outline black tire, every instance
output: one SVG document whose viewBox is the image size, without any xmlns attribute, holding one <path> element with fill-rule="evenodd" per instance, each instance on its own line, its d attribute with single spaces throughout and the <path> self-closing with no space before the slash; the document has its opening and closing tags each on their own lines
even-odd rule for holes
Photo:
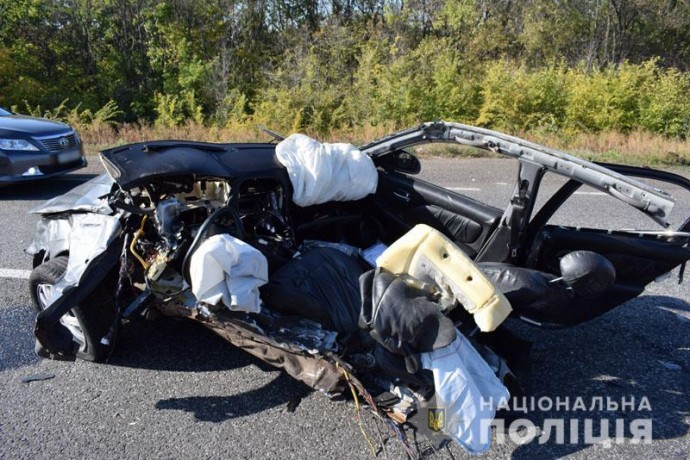
<svg viewBox="0 0 690 460">
<path fill-rule="evenodd" d="M 107 335 L 115 319 L 116 309 L 113 295 L 115 288 L 113 281 L 107 278 L 94 291 L 90 293 L 82 304 L 74 308 L 62 318 L 73 328 L 78 325 L 83 336 L 79 338 L 78 329 L 70 329 L 80 346 L 77 357 L 84 360 L 96 362 L 101 362 L 108 358 L 114 343 L 113 339 L 109 345 L 102 344 L 101 339 Z M 46 308 L 45 296 L 41 294 L 54 285 L 64 276 L 67 266 L 68 256 L 61 255 L 47 261 L 36 267 L 32 272 L 29 280 L 31 297 L 35 308 L 39 312 Z"/>
</svg>

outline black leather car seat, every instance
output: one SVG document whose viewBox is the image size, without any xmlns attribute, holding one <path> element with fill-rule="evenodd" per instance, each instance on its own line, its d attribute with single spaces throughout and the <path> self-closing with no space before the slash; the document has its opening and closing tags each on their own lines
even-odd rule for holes
<svg viewBox="0 0 690 460">
<path fill-rule="evenodd" d="M 560 261 L 561 276 L 503 263 L 484 262 L 477 265 L 509 300 L 516 315 L 539 321 L 561 324 L 564 318 L 570 317 L 569 310 L 577 307 L 578 303 L 591 301 L 605 294 L 614 283 L 616 275 L 614 267 L 609 260 L 597 253 L 589 251 L 575 251 L 565 255 Z"/>
</svg>

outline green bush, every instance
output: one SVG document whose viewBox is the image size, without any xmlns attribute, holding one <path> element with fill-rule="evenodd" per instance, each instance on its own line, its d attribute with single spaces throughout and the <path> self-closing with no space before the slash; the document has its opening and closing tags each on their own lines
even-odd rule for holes
<svg viewBox="0 0 690 460">
<path fill-rule="evenodd" d="M 90 109 L 81 109 L 81 103 L 69 109 L 69 99 L 64 99 L 58 106 L 52 109 L 43 109 L 40 105 L 32 106 L 25 101 L 25 109 L 21 110 L 16 106 L 12 106 L 12 111 L 18 113 L 25 113 L 31 116 L 50 119 L 68 123 L 80 130 L 92 127 L 99 127 L 103 125 L 114 125 L 119 116 L 123 113 L 118 107 L 117 103 L 112 100 L 109 101 L 100 108 L 94 111 Z"/>
<path fill-rule="evenodd" d="M 249 96 L 236 87 L 228 90 L 211 112 L 204 112 L 204 103 L 193 89 L 155 94 L 156 126 L 175 127 L 191 121 L 217 127 L 265 125 L 281 132 L 305 131 L 325 136 L 334 130 L 355 130 L 369 126 L 405 127 L 424 121 L 444 119 L 515 132 L 534 131 L 566 134 L 644 131 L 683 138 L 690 134 L 690 73 L 661 68 L 657 60 L 636 64 L 625 63 L 600 69 L 589 69 L 556 63 L 534 69 L 511 60 L 500 60 L 483 65 L 469 62 L 448 37 L 426 37 L 410 50 L 401 51 L 399 40 L 374 35 L 365 40 L 346 36 L 346 29 L 334 26 L 321 32 L 322 36 L 312 46 L 294 48 L 282 58 L 282 64 L 265 73 L 263 90 Z M 113 100 L 97 110 L 69 107 L 66 99 L 51 110 L 25 104 L 29 114 L 65 120 L 87 129 L 87 125 L 110 125 L 123 114 Z"/>
<path fill-rule="evenodd" d="M 218 105 L 213 116 L 212 121 L 213 124 L 219 126 L 224 126 L 236 124 L 241 124 L 247 121 L 248 116 L 247 112 L 248 108 L 248 97 L 238 89 L 234 88 L 229 91 Z"/>
<path fill-rule="evenodd" d="M 197 123 L 203 123 L 204 118 L 201 104 L 197 102 L 194 91 L 190 90 L 184 90 L 177 94 L 166 94 L 156 93 L 155 97 L 156 105 L 155 109 L 157 114 L 155 125 L 162 127 L 171 127 L 181 125 L 188 121 L 193 121 Z"/>
<path fill-rule="evenodd" d="M 690 134 L 690 74 L 681 72 L 675 69 L 658 70 L 655 78 L 649 82 L 643 104 L 640 108 L 639 123 L 641 128 L 649 131 L 666 135 L 687 138 Z"/>
<path fill-rule="evenodd" d="M 481 126 L 512 130 L 527 130 L 537 128 L 557 129 L 562 126 L 565 118 L 567 101 L 566 72 L 562 65 L 552 65 L 532 72 L 521 66 L 516 66 L 509 62 L 502 61 L 488 66 L 482 86 L 483 100 L 476 123 Z"/>
<path fill-rule="evenodd" d="M 625 63 L 619 66 L 586 72 L 579 68 L 571 69 L 568 73 L 568 93 L 567 120 L 568 128 L 575 131 L 612 131 L 627 132 L 640 127 L 640 106 L 646 97 L 649 85 L 653 83 L 655 76 L 655 64 L 652 60 L 640 65 L 636 65 Z"/>
<path fill-rule="evenodd" d="M 482 126 L 519 131 L 541 130 L 545 129 L 554 131 L 563 130 L 569 133 L 612 131 L 626 133 L 640 129 L 669 136 L 687 136 L 690 125 L 690 74 L 673 69 L 660 69 L 656 60 L 651 60 L 641 64 L 625 63 L 600 69 L 587 70 L 582 67 L 568 68 L 561 64 L 534 69 L 508 61 L 500 61 L 488 66 L 481 82 L 481 107 L 474 123 Z"/>
<path fill-rule="evenodd" d="M 266 87 L 260 92 L 252 105 L 253 119 L 256 123 L 268 125 L 284 131 L 292 131 L 309 129 L 324 134 L 333 129 L 348 125 L 352 118 L 343 102 L 350 96 L 352 88 L 351 70 L 356 64 L 354 37 L 349 37 L 346 29 L 335 26 L 321 31 L 321 39 L 309 47 L 297 47 L 285 55 L 281 66 L 266 75 Z"/>
</svg>

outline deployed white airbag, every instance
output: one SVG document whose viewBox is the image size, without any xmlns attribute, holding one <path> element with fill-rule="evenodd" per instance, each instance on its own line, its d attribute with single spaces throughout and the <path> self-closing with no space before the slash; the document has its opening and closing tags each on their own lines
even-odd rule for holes
<svg viewBox="0 0 690 460">
<path fill-rule="evenodd" d="M 487 363 L 466 338 L 462 334 L 458 333 L 454 342 L 447 346 L 421 355 L 422 368 L 432 370 L 436 392 L 437 406 L 445 410 L 445 422 L 442 429 L 444 433 L 450 436 L 462 447 L 471 454 L 481 454 L 487 451 L 490 446 L 490 430 L 497 408 L 507 402 L 510 394 Z"/>
<path fill-rule="evenodd" d="M 370 157 L 362 153 L 351 144 L 339 143 L 332 144 L 319 142 L 302 134 L 293 134 L 279 143 L 276 147 L 277 160 L 287 168 L 293 188 L 293 202 L 302 207 L 333 201 L 346 201 L 362 199 L 376 190 L 378 178 L 376 169 Z"/>
<path fill-rule="evenodd" d="M 222 234 L 213 236 L 204 241 L 192 256 L 190 266 L 191 289 L 198 301 L 213 305 L 217 305 L 221 300 L 228 309 L 250 312 L 259 312 L 261 304 L 258 288 L 268 282 L 268 266 L 266 258 L 261 252 L 244 242 L 228 234 Z"/>
</svg>

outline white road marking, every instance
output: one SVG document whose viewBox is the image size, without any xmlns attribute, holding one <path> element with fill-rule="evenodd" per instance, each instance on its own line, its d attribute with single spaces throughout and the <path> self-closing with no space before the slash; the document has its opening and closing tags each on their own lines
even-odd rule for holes
<svg viewBox="0 0 690 460">
<path fill-rule="evenodd" d="M 577 191 L 573 193 L 576 195 L 582 195 L 601 196 L 606 196 L 607 194 L 603 192 L 591 192 L 581 191 Z"/>
<path fill-rule="evenodd" d="M 29 279 L 31 271 L 29 270 L 5 269 L 0 268 L 0 278 L 6 278 L 25 279 Z"/>
<path fill-rule="evenodd" d="M 501 185 L 503 186 L 510 185 L 509 183 L 505 182 L 496 182 L 496 185 Z"/>
<path fill-rule="evenodd" d="M 480 188 L 468 187 L 446 187 L 450 190 L 455 191 L 481 191 L 481 189 Z"/>
</svg>

